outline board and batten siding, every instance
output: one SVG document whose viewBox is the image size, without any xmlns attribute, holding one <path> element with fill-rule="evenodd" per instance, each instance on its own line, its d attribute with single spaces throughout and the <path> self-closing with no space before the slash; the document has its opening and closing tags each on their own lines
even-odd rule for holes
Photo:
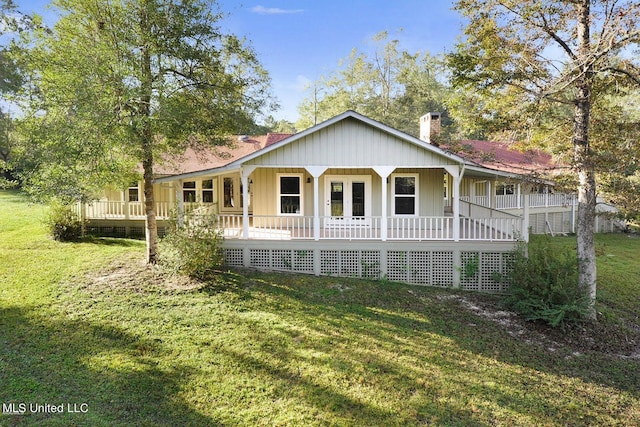
<svg viewBox="0 0 640 427">
<path fill-rule="evenodd" d="M 415 143 L 403 139 L 354 119 L 346 119 L 299 139 L 283 145 L 255 158 L 248 160 L 245 165 L 280 167 L 301 167 L 307 165 L 335 167 L 367 167 L 378 166 L 419 167 L 433 167 L 458 164 L 455 161 Z"/>
<path fill-rule="evenodd" d="M 277 178 L 279 174 L 302 174 L 303 196 L 303 215 L 312 217 L 314 204 L 313 195 L 313 177 L 303 168 L 258 168 L 251 174 L 253 199 L 252 212 L 257 215 L 278 215 L 277 208 Z M 443 181 L 444 173 L 442 169 L 430 169 L 404 168 L 398 170 L 394 173 L 417 173 L 419 177 L 419 216 L 442 216 L 444 212 Z M 371 216 L 382 216 L 381 208 L 382 180 L 373 169 L 367 168 L 346 169 L 342 168 L 329 168 L 319 180 L 320 216 L 324 216 L 324 207 L 328 197 L 325 193 L 326 185 L 325 176 L 330 175 L 366 175 L 371 176 L 371 197 L 372 209 Z M 388 187 L 387 216 L 391 215 L 392 194 L 391 183 L 385 183 Z"/>
</svg>

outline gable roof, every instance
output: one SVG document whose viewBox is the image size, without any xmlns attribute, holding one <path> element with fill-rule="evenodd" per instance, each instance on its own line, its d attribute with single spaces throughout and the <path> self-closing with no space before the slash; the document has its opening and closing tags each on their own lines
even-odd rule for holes
<svg viewBox="0 0 640 427">
<path fill-rule="evenodd" d="M 463 158 L 454 153 L 449 152 L 389 126 L 360 114 L 351 110 L 349 110 L 341 114 L 303 131 L 292 135 L 288 137 L 270 145 L 259 152 L 256 152 L 231 163 L 227 166 L 241 166 L 241 164 L 247 162 L 264 155 L 281 147 L 293 143 L 330 127 L 340 122 L 352 119 L 390 135 L 410 144 L 443 157 L 455 163 L 462 164 L 466 161 Z"/>
<path fill-rule="evenodd" d="M 477 174 L 485 176 L 499 176 L 511 178 L 536 171 L 553 169 L 552 157 L 541 152 L 522 153 L 511 148 L 508 144 L 485 141 L 464 141 L 457 151 L 434 145 L 353 111 L 349 110 L 341 114 L 296 134 L 278 133 L 271 133 L 261 136 L 239 137 L 232 141 L 229 146 L 215 147 L 197 152 L 191 149 L 187 150 L 184 155 L 165 160 L 157 170 L 157 174 L 162 176 L 157 178 L 155 182 L 161 182 L 227 172 L 239 169 L 243 164 L 295 143 L 344 121 L 353 120 L 412 146 L 420 152 L 428 152 L 441 157 L 449 164 L 458 164 Z M 312 160 L 307 165 L 314 165 Z"/>
</svg>

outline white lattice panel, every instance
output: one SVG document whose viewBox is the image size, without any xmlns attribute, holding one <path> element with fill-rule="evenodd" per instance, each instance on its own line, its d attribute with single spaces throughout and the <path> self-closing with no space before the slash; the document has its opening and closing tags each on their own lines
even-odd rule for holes
<svg viewBox="0 0 640 427">
<path fill-rule="evenodd" d="M 359 277 L 360 265 L 359 251 L 355 250 L 349 251 L 340 251 L 340 270 L 339 275 L 343 276 L 352 277 Z"/>
<path fill-rule="evenodd" d="M 503 268 L 502 265 L 502 258 L 503 254 L 499 253 L 482 253 L 480 259 L 480 267 L 481 265 L 480 277 L 481 285 L 480 290 L 490 292 L 498 292 L 502 291 L 502 287 L 501 280 Z"/>
<path fill-rule="evenodd" d="M 431 253 L 432 264 L 431 262 L 432 270 L 432 279 L 431 284 L 437 286 L 452 286 L 453 282 L 453 253 L 449 251 L 435 251 Z"/>
<path fill-rule="evenodd" d="M 250 249 L 250 261 L 249 265 L 253 267 L 264 268 L 271 268 L 270 261 L 271 256 L 270 250 L 266 249 Z"/>
<path fill-rule="evenodd" d="M 224 253 L 224 261 L 225 265 L 230 266 L 234 266 L 238 267 L 243 266 L 243 249 L 225 249 L 223 255 Z"/>
<path fill-rule="evenodd" d="M 339 272 L 339 251 L 335 250 L 321 250 L 320 252 L 321 274 L 326 275 L 337 275 Z"/>
<path fill-rule="evenodd" d="M 409 274 L 409 283 L 428 285 L 432 283 L 431 276 L 431 252 L 427 251 L 411 251 L 408 256 Z"/>
<path fill-rule="evenodd" d="M 461 288 L 469 290 L 479 290 L 480 264 L 480 254 L 477 252 L 462 252 L 461 255 L 460 278 Z"/>
<path fill-rule="evenodd" d="M 380 279 L 380 251 L 361 251 L 360 257 L 361 271 L 360 277 L 364 278 L 373 279 Z"/>
<path fill-rule="evenodd" d="M 406 251 L 387 251 L 387 279 L 394 281 L 401 281 L 408 282 L 408 257 Z"/>
<path fill-rule="evenodd" d="M 314 252 L 311 250 L 294 250 L 292 253 L 292 265 L 293 271 L 304 273 L 314 273 Z"/>
<path fill-rule="evenodd" d="M 282 250 L 275 249 L 271 251 L 272 260 L 271 258 L 271 264 L 273 269 L 289 271 L 293 270 L 292 269 L 292 255 L 290 249 Z"/>
</svg>

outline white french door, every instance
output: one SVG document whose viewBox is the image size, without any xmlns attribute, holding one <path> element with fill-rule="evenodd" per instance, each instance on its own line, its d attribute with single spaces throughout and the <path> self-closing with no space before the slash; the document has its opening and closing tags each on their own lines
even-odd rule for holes
<svg viewBox="0 0 640 427">
<path fill-rule="evenodd" d="M 336 176 L 330 175 L 325 177 L 325 216 L 328 225 L 339 225 L 366 224 L 370 222 L 371 210 L 371 177 L 364 175 L 342 175 Z"/>
</svg>

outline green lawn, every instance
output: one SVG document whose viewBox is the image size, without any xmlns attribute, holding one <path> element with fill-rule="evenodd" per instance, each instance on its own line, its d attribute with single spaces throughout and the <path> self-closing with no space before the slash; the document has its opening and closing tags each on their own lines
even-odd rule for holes
<svg viewBox="0 0 640 427">
<path fill-rule="evenodd" d="M 601 325 L 548 334 L 541 326 L 524 324 L 498 308 L 496 297 L 390 283 L 336 278 L 234 271 L 220 276 L 214 283 L 197 283 L 166 276 L 144 266 L 144 242 L 101 238 L 73 244 L 54 243 L 42 230 L 43 207 L 28 204 L 17 193 L 0 191 L 0 400 L 5 410 L 25 403 L 27 415 L 0 414 L 0 425 L 102 426 L 319 425 L 369 426 L 382 425 L 511 425 L 640 425 L 640 361 L 634 327 L 638 327 L 640 299 L 640 238 L 617 235 L 598 237 Z M 63 408 L 64 413 L 29 413 L 31 403 Z M 552 244 L 572 249 L 576 239 L 558 237 Z"/>
</svg>

